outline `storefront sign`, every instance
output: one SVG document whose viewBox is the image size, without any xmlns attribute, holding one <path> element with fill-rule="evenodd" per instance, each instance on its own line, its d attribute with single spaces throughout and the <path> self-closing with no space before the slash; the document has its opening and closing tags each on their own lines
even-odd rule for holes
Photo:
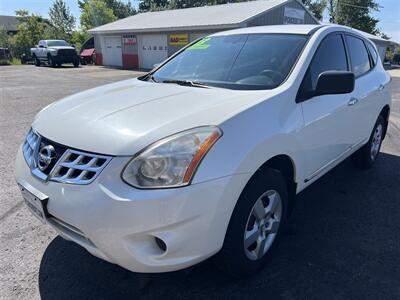
<svg viewBox="0 0 400 300">
<path fill-rule="evenodd" d="M 287 5 L 284 9 L 284 24 L 304 24 L 305 11 L 303 10 L 290 7 L 287 7 Z"/>
<path fill-rule="evenodd" d="M 123 35 L 122 40 L 124 45 L 136 45 L 137 41 L 136 36 L 134 35 Z"/>
<path fill-rule="evenodd" d="M 171 34 L 169 38 L 169 44 L 173 46 L 182 46 L 188 44 L 189 40 L 188 38 L 188 34 Z"/>
</svg>

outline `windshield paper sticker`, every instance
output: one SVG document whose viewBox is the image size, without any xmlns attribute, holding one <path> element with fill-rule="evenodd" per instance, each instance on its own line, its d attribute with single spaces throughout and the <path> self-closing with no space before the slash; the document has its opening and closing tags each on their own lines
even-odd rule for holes
<svg viewBox="0 0 400 300">
<path fill-rule="evenodd" d="M 209 48 L 211 45 L 206 43 L 212 38 L 206 38 L 202 39 L 188 48 L 188 50 L 192 50 L 205 49 Z"/>
</svg>

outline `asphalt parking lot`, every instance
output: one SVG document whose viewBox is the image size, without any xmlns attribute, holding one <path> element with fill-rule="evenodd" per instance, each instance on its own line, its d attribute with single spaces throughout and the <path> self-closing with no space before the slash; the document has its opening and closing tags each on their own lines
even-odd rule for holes
<svg viewBox="0 0 400 300">
<path fill-rule="evenodd" d="M 212 299 L 217 298 L 232 299 L 400 299 L 400 106 L 400 70 L 392 70 L 393 104 L 388 135 L 384 143 L 381 155 L 373 169 L 365 171 L 355 170 L 347 160 L 297 197 L 295 210 L 274 258 L 262 272 L 249 279 L 234 280 L 219 272 L 210 261 L 192 269 L 168 274 L 143 275 L 129 272 L 117 266 L 102 261 L 92 256 L 82 248 L 57 236 L 51 228 L 43 225 L 33 217 L 23 203 L 13 177 L 14 157 L 36 113 L 46 105 L 67 95 L 107 83 L 137 76 L 137 72 L 108 69 L 100 67 L 64 68 L 57 69 L 29 66 L 0 67 L 0 299 L 87 299 L 161 299 Z"/>
</svg>

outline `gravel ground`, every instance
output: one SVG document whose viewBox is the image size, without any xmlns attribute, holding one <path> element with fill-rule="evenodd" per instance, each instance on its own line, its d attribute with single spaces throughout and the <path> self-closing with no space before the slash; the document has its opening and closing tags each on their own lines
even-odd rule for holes
<svg viewBox="0 0 400 300">
<path fill-rule="evenodd" d="M 263 271 L 250 279 L 242 280 L 233 280 L 218 272 L 212 263 L 208 262 L 189 270 L 166 274 L 147 275 L 132 273 L 91 256 L 82 248 L 57 236 L 52 229 L 36 220 L 22 203 L 21 197 L 13 178 L 13 167 L 16 150 L 22 142 L 35 114 L 46 105 L 67 95 L 89 88 L 138 75 L 134 72 L 92 67 L 51 69 L 46 67 L 36 68 L 32 66 L 0 67 L 0 299 L 69 299 L 73 298 L 120 299 L 133 298 L 148 299 L 171 298 L 177 299 L 188 298 L 267 299 L 391 299 L 400 298 L 400 185 L 400 70 L 391 70 L 394 101 L 388 135 L 384 143 L 381 156 L 373 169 L 366 171 L 357 171 L 346 161 L 299 195 L 295 210 L 275 257 Z"/>
</svg>

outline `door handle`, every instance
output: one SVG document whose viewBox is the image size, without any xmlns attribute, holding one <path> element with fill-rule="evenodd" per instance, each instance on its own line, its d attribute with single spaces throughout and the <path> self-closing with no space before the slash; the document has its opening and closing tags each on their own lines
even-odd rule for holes
<svg viewBox="0 0 400 300">
<path fill-rule="evenodd" d="M 349 106 L 351 106 L 355 105 L 358 101 L 358 99 L 356 98 L 351 98 L 348 103 Z"/>
<path fill-rule="evenodd" d="M 378 88 L 379 92 L 380 91 L 384 90 L 385 86 L 382 84 L 380 84 Z"/>
</svg>

